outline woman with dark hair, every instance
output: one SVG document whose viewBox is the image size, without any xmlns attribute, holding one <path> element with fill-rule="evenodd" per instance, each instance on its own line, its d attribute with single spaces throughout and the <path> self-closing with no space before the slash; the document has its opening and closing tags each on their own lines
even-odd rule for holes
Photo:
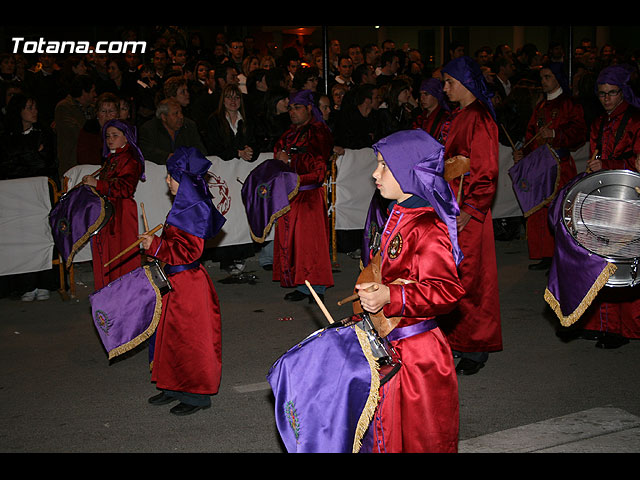
<svg viewBox="0 0 640 480">
<path fill-rule="evenodd" d="M 256 160 L 260 152 L 255 140 L 253 123 L 247 119 L 244 109 L 242 94 L 237 84 L 227 84 L 222 90 L 217 110 L 208 118 L 203 135 L 203 139 L 208 155 L 216 156 L 225 161 L 243 161 L 252 162 Z M 219 261 L 221 268 L 233 275 L 239 275 L 244 269 L 244 259 L 254 255 L 254 247 L 252 243 L 247 244 L 217 247 L 206 253 L 213 255 L 212 261 Z"/>
<path fill-rule="evenodd" d="M 207 154 L 217 156 L 226 161 L 238 158 L 250 162 L 256 160 L 259 152 L 255 145 L 254 127 L 253 122 L 246 118 L 243 96 L 238 86 L 234 84 L 228 84 L 222 90 L 217 110 L 208 118 L 204 133 L 204 142 L 207 149 Z"/>
<path fill-rule="evenodd" d="M 259 151 L 264 152 L 273 152 L 274 145 L 280 138 L 285 131 L 289 128 L 291 121 L 288 111 L 289 97 L 290 92 L 284 87 L 272 87 L 267 90 L 264 99 L 264 111 L 263 115 L 259 116 L 256 125 L 256 137 L 259 142 Z"/>
<path fill-rule="evenodd" d="M 13 179 L 30 177 L 45 176 L 57 180 L 57 166 L 55 162 L 55 153 L 53 132 L 38 123 L 38 112 L 35 98 L 31 96 L 20 93 L 13 95 L 7 105 L 5 130 L 1 140 L 0 165 L 0 180 Z M 49 298 L 49 291 L 56 289 L 54 271 L 50 270 L 20 274 L 10 277 L 9 287 L 22 294 L 22 301 L 45 300 Z"/>
<path fill-rule="evenodd" d="M 377 138 L 382 138 L 400 130 L 412 129 L 412 111 L 416 103 L 412 96 L 411 85 L 405 78 L 396 78 L 390 82 L 388 91 L 385 97 L 385 107 L 381 106 L 378 111 L 380 119 L 379 124 L 380 131 L 378 133 Z"/>
</svg>

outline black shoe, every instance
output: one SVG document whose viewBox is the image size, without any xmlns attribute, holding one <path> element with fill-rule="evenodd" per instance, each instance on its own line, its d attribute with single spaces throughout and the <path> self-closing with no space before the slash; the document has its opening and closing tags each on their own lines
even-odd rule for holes
<svg viewBox="0 0 640 480">
<path fill-rule="evenodd" d="M 547 270 L 550 268 L 551 264 L 551 258 L 545 257 L 540 262 L 536 264 L 532 264 L 528 266 L 529 271 L 530 270 Z"/>
<path fill-rule="evenodd" d="M 198 405 L 190 405 L 182 402 L 175 406 L 170 409 L 170 413 L 181 416 L 188 415 L 192 414 L 199 410 L 209 408 L 209 405 L 200 406 Z"/>
<path fill-rule="evenodd" d="M 273 269 L 273 265 L 269 264 L 270 265 L 265 265 L 261 267 L 266 271 L 272 271 Z"/>
<path fill-rule="evenodd" d="M 484 362 L 478 362 L 471 360 L 467 358 L 462 358 L 456 367 L 456 373 L 462 375 L 472 375 L 476 373 L 484 366 Z"/>
<path fill-rule="evenodd" d="M 172 402 L 177 400 L 175 397 L 168 395 L 164 392 L 162 392 L 158 394 L 149 398 L 148 402 L 153 405 L 164 405 Z"/>
<path fill-rule="evenodd" d="M 294 291 L 287 293 L 284 297 L 285 300 L 290 301 L 300 301 L 308 298 L 310 295 L 305 294 L 298 290 L 294 290 Z"/>
<path fill-rule="evenodd" d="M 613 349 L 618 348 L 629 343 L 629 339 L 620 335 L 614 334 L 602 334 L 596 344 L 596 348 L 609 349 Z"/>
</svg>

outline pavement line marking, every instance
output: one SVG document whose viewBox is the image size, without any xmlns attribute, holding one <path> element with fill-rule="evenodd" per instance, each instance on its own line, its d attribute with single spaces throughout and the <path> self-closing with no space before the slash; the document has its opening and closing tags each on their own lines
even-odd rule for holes
<svg viewBox="0 0 640 480">
<path fill-rule="evenodd" d="M 244 385 L 237 386 L 233 387 L 237 392 L 241 393 L 245 393 L 258 391 L 265 390 L 269 390 L 272 388 L 268 382 L 259 382 L 261 383 L 256 383 Z"/>
<path fill-rule="evenodd" d="M 459 453 L 516 453 L 540 451 L 546 449 L 562 450 L 561 446 L 601 436 L 609 435 L 628 430 L 635 436 L 635 432 L 640 433 L 640 418 L 623 410 L 611 407 L 601 407 L 587 410 L 526 425 L 465 440 L 459 442 Z M 640 436 L 635 443 L 640 450 Z"/>
</svg>

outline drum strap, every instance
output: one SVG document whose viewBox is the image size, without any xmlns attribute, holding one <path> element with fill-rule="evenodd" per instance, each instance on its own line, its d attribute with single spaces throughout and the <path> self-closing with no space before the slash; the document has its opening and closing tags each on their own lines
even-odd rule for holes
<svg viewBox="0 0 640 480">
<path fill-rule="evenodd" d="M 393 330 L 388 334 L 386 338 L 391 341 L 396 341 L 400 340 L 428 331 L 432 330 L 438 326 L 436 321 L 432 319 L 428 319 L 416 324 L 403 327 L 398 327 Z"/>
<path fill-rule="evenodd" d="M 614 151 L 615 153 L 615 149 L 624 132 L 625 128 L 630 116 L 630 111 L 628 107 L 622 118 L 619 126 L 616 132 L 614 143 L 612 150 L 612 155 Z M 604 127 L 605 122 L 604 117 L 600 125 L 596 148 L 602 155 L 602 139 Z"/>
<path fill-rule="evenodd" d="M 298 188 L 298 191 L 310 190 L 322 187 L 322 184 L 309 184 L 307 185 L 303 185 Z"/>
<path fill-rule="evenodd" d="M 200 261 L 195 261 L 189 264 L 179 265 L 171 265 L 167 264 L 164 266 L 164 270 L 167 275 L 171 275 L 187 270 L 191 269 L 196 268 L 200 265 Z"/>
</svg>

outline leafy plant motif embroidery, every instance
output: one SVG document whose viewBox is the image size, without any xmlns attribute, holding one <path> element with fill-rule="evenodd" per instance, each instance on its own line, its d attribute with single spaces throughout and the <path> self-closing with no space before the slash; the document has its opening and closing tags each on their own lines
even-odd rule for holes
<svg viewBox="0 0 640 480">
<path fill-rule="evenodd" d="M 299 418 L 293 401 L 287 401 L 284 407 L 286 417 L 294 433 L 297 442 L 299 436 L 300 426 L 299 422 Z"/>
</svg>

